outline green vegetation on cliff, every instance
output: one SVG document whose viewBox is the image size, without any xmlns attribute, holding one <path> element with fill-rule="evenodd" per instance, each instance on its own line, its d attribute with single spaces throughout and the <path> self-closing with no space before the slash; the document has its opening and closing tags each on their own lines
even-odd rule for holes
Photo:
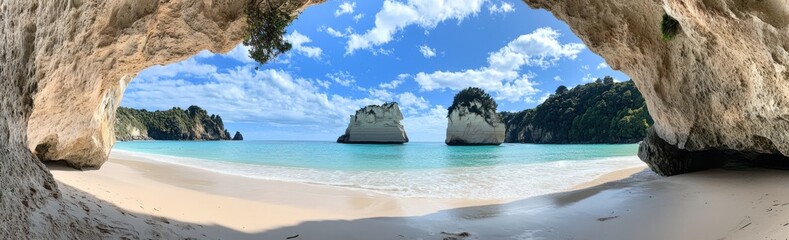
<svg viewBox="0 0 789 240">
<path fill-rule="evenodd" d="M 498 105 L 492 97 L 482 89 L 475 87 L 469 87 L 462 90 L 455 95 L 452 104 L 448 109 L 447 117 L 450 117 L 453 112 L 458 110 L 462 107 L 466 107 L 469 112 L 477 114 L 484 117 L 487 122 L 491 124 L 495 118 L 492 114 L 496 114 Z M 475 102 L 479 104 L 471 104 Z"/>
<path fill-rule="evenodd" d="M 185 110 L 176 107 L 165 111 L 158 111 L 150 112 L 144 109 L 140 110 L 131 108 L 119 107 L 116 113 L 116 123 L 115 127 L 116 139 L 125 141 L 132 140 L 230 140 L 230 133 L 225 129 L 221 117 L 214 115 L 208 115 L 208 112 L 196 106 L 191 106 Z"/>
<path fill-rule="evenodd" d="M 648 128 L 653 122 L 648 112 L 644 99 L 632 81 L 616 83 L 611 77 L 605 77 L 594 82 L 568 89 L 564 86 L 558 87 L 555 94 L 551 95 L 546 101 L 535 108 L 517 112 L 503 112 L 502 116 L 507 126 L 507 134 L 505 142 L 534 143 L 634 143 L 644 139 Z"/>
</svg>

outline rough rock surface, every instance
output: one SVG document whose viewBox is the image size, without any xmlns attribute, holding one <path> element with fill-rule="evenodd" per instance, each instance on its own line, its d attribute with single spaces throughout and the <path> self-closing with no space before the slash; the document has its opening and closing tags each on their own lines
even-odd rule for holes
<svg viewBox="0 0 789 240">
<path fill-rule="evenodd" d="M 237 131 L 232 139 L 232 140 L 237 141 L 239 141 L 244 140 L 243 135 L 239 132 Z"/>
<path fill-rule="evenodd" d="M 651 115 L 655 121 L 655 134 L 669 144 L 688 151 L 720 150 L 724 149 L 749 152 L 789 154 L 789 91 L 787 65 L 789 61 L 789 4 L 784 0 L 742 1 L 709 0 L 699 1 L 666 0 L 660 1 L 608 0 L 589 1 L 585 0 L 523 0 L 532 7 L 546 9 L 569 25 L 591 50 L 601 55 L 613 69 L 620 70 L 632 77 L 645 99 Z M 680 25 L 679 33 L 670 41 L 662 41 L 661 22 L 664 12 L 676 19 Z"/>
<path fill-rule="evenodd" d="M 500 145 L 505 139 L 506 127 L 498 113 L 494 112 L 484 114 L 480 114 L 469 111 L 470 107 L 464 106 L 458 106 L 458 108 L 452 110 L 448 118 L 448 122 L 447 133 L 445 143 L 449 145 Z M 481 105 L 478 101 L 471 102 L 471 107 L 481 109 Z M 486 119 L 484 115 L 492 116 L 492 119 Z"/>
<path fill-rule="evenodd" d="M 155 238 L 165 237 L 154 231 L 136 232 L 127 227 L 114 228 L 107 225 L 124 226 L 119 222 L 103 222 L 95 216 L 89 217 L 68 214 L 76 208 L 92 209 L 89 205 L 78 206 L 73 201 L 64 199 L 56 183 L 47 169 L 31 151 L 33 149 L 46 160 L 66 160 L 76 166 L 98 166 L 105 161 L 114 140 L 113 131 L 114 113 L 126 84 L 139 71 L 148 66 L 170 63 L 184 59 L 204 49 L 219 52 L 228 51 L 242 39 L 245 22 L 242 12 L 246 1 L 120 0 L 112 1 L 62 0 L 43 1 L 5 0 L 0 2 L 0 184 L 0 239 L 78 239 L 137 238 L 140 234 Z M 317 1 L 306 0 L 289 2 L 300 9 Z"/>
<path fill-rule="evenodd" d="M 402 124 L 403 116 L 397 103 L 392 102 L 381 105 L 370 105 L 356 111 L 355 115 L 350 115 L 350 122 L 344 134 L 338 138 L 337 142 L 342 143 L 407 143 L 409 140 Z"/>
<path fill-rule="evenodd" d="M 150 111 L 119 107 L 116 112 L 115 133 L 116 139 L 121 141 L 142 140 L 230 140 L 231 136 L 225 128 L 221 117 L 213 114 L 209 115 L 207 111 L 194 105 L 185 110 L 177 107 L 164 111 Z"/>
</svg>

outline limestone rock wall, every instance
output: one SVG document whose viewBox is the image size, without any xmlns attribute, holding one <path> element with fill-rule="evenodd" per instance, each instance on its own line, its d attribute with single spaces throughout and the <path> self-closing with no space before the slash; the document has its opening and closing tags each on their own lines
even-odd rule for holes
<svg viewBox="0 0 789 240">
<path fill-rule="evenodd" d="M 685 150 L 694 151 L 720 149 L 789 155 L 789 91 L 787 65 L 789 61 L 789 2 L 785 0 L 742 1 L 710 0 L 683 1 L 679 0 L 562 0 L 524 0 L 529 6 L 548 10 L 569 25 L 591 50 L 601 55 L 613 69 L 620 70 L 632 77 L 645 99 L 651 115 L 655 121 L 655 133 L 669 144 Z M 678 35 L 669 41 L 663 41 L 660 26 L 664 12 L 676 19 L 681 27 Z"/>
<path fill-rule="evenodd" d="M 448 118 L 448 123 L 445 143 L 449 145 L 498 145 L 504 142 L 505 138 L 506 127 L 498 113 L 493 112 L 485 115 L 493 116 L 493 119 L 487 119 L 482 115 L 469 111 L 470 107 L 460 106 L 451 113 Z M 482 108 L 480 103 L 475 101 L 471 103 L 471 107 Z"/>
<path fill-rule="evenodd" d="M 166 64 L 185 59 L 204 49 L 219 52 L 228 51 L 242 39 L 245 22 L 242 12 L 247 1 L 239 0 L 193 1 L 181 0 L 122 0 L 108 1 L 86 0 L 0 0 L 0 182 L 2 186 L 0 199 L 0 238 L 61 239 L 95 239 L 129 237 L 129 227 L 110 233 L 103 233 L 96 227 L 117 224 L 65 214 L 66 210 L 80 207 L 63 199 L 56 183 L 39 158 L 46 160 L 65 160 L 77 167 L 98 166 L 105 161 L 114 140 L 113 131 L 114 113 L 126 85 L 138 71 L 155 64 Z M 320 0 L 294 0 L 287 2 L 299 10 Z"/>
<path fill-rule="evenodd" d="M 344 143 L 407 143 L 409 140 L 402 124 L 403 116 L 397 103 L 387 103 L 382 105 L 370 105 L 356 111 L 355 115 L 351 115 L 349 124 L 344 134 L 338 138 L 337 142 Z"/>
</svg>

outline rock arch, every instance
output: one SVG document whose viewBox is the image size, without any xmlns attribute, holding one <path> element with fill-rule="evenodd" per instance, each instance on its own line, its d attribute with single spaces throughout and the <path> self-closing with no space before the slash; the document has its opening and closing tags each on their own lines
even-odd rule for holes
<svg viewBox="0 0 789 240">
<path fill-rule="evenodd" d="M 246 0 L 213 0 L 201 1 L 179 0 L 120 0 L 116 1 L 64 0 L 40 1 L 10 0 L 0 2 L 0 83 L 0 181 L 2 188 L 0 195 L 0 236 L 26 236 L 36 239 L 75 238 L 101 238 L 96 228 L 84 225 L 88 222 L 58 212 L 69 207 L 62 201 L 56 182 L 40 160 L 64 160 L 74 167 L 98 167 L 105 161 L 114 142 L 114 114 L 126 86 L 136 73 L 148 66 L 171 63 L 185 59 L 204 49 L 216 52 L 227 52 L 242 40 L 246 24 L 244 14 Z M 289 6 L 294 6 L 294 14 L 323 0 L 286 0 Z M 80 231 L 62 231 L 69 229 Z"/>
</svg>

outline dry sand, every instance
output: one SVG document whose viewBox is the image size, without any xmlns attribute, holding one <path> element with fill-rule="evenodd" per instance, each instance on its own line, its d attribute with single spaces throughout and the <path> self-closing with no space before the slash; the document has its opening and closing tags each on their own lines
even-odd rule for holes
<svg viewBox="0 0 789 240">
<path fill-rule="evenodd" d="M 65 195 L 99 206 L 104 213 L 117 206 L 120 214 L 105 214 L 106 220 L 138 223 L 140 229 L 165 229 L 177 236 L 213 239 L 284 239 L 298 235 L 294 240 L 313 239 L 582 239 L 785 239 L 789 233 L 789 171 L 761 169 L 714 170 L 665 178 L 657 176 L 642 168 L 625 169 L 602 176 L 571 191 L 507 202 L 400 198 L 360 191 L 303 184 L 260 180 L 221 174 L 177 165 L 165 164 L 113 153 L 102 169 L 84 172 L 54 167 L 52 171 Z M 146 231 L 138 231 L 141 237 L 161 238 Z"/>
</svg>

